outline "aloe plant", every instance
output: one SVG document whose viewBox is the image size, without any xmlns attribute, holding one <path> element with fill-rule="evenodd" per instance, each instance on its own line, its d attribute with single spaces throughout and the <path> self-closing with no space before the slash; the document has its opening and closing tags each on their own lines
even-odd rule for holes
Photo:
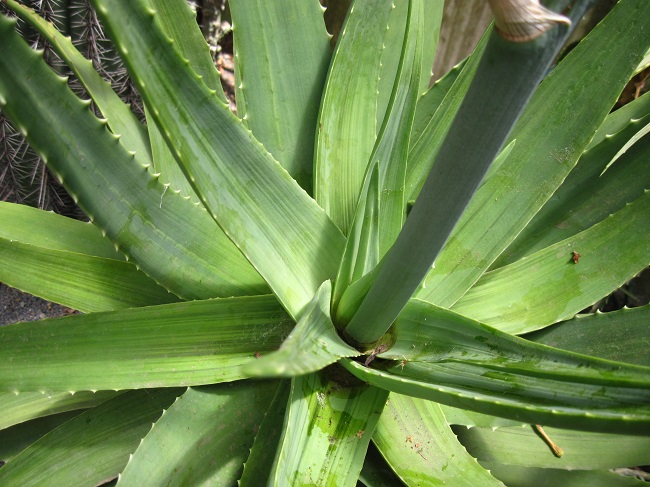
<svg viewBox="0 0 650 487">
<path fill-rule="evenodd" d="M 560 64 L 548 70 L 560 47 L 590 2 L 574 2 L 567 18 L 558 15 L 568 1 L 549 1 L 547 11 L 531 0 L 522 25 L 503 2 L 493 2 L 497 21 L 464 63 L 427 90 L 443 2 L 354 0 L 333 53 L 318 1 L 231 1 L 237 70 L 237 117 L 228 108 L 208 49 L 184 0 L 92 1 L 144 100 L 147 124 L 142 126 L 69 41 L 44 20 L 13 0 L 2 1 L 46 36 L 82 82 L 102 116 L 98 118 L 14 31 L 14 21 L 0 16 L 0 105 L 78 202 L 92 225 L 16 204 L 0 203 L 0 281 L 84 312 L 80 315 L 6 326 L 0 329 L 1 485 L 96 485 L 119 477 L 119 485 L 356 485 L 501 485 L 539 485 L 540 469 L 555 482 L 628 484 L 608 469 L 647 463 L 650 440 L 650 363 L 646 348 L 648 307 L 584 316 L 576 315 L 647 267 L 650 248 L 648 174 L 650 98 L 647 94 L 611 114 L 611 107 L 650 47 L 650 2 L 623 0 Z"/>
</svg>

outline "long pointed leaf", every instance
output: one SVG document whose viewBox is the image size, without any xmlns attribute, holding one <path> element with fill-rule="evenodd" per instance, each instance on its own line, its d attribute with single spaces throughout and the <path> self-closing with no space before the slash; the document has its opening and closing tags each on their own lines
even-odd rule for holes
<svg viewBox="0 0 650 487">
<path fill-rule="evenodd" d="M 447 310 L 413 299 L 398 319 L 395 332 L 396 342 L 390 350 L 378 356 L 394 360 L 372 362 L 373 368 L 365 367 L 347 358 L 339 362 L 358 377 L 392 391 L 437 401 L 449 405 L 532 423 L 539 423 L 578 429 L 622 432 L 628 434 L 646 434 L 650 429 L 650 368 L 602 360 L 546 347 L 499 331 Z"/>
<path fill-rule="evenodd" d="M 416 297 L 448 308 L 465 293 L 525 226 L 566 177 L 617 99 L 650 42 L 647 36 L 641 41 L 628 36 L 624 39 L 620 35 L 620 29 L 646 31 L 650 28 L 650 4 L 643 0 L 626 0 L 618 4 L 614 9 L 551 73 L 542 83 L 510 136 L 518 141 L 506 163 L 483 185 L 474 197 L 445 248 L 426 278 L 426 289 L 420 288 Z M 598 67 L 597 82 L 593 82 L 594 66 Z M 469 144 L 464 136 L 461 143 Z"/>
<path fill-rule="evenodd" d="M 262 353 L 276 349 L 294 325 L 272 295 L 199 301 L 71 317 L 5 326 L 0 329 L 0 390 L 16 391 L 39 390 L 66 391 L 198 385 L 237 380 L 246 377 L 240 366 L 254 360 L 256 352 Z"/>
<path fill-rule="evenodd" d="M 369 158 L 375 141 L 377 129 L 376 115 L 377 92 L 381 53 L 389 15 L 393 2 L 388 0 L 375 1 L 365 0 L 355 0 L 349 11 L 333 56 L 321 103 L 315 159 L 315 179 L 314 188 L 315 198 L 346 236 L 354 216 L 357 201 Z"/>
<path fill-rule="evenodd" d="M 334 278 L 343 248 L 343 236 L 321 208 L 308 196 L 219 99 L 196 77 L 162 31 L 153 12 L 141 1 L 123 2 L 107 0 L 96 0 L 94 4 L 118 43 L 126 64 L 146 103 L 171 146 L 176 148 L 176 156 L 211 215 L 259 271 L 294 318 L 298 317 L 323 281 Z M 216 135 L 208 137 L 207 127 Z"/>
<path fill-rule="evenodd" d="M 131 391 L 77 416 L 33 444 L 0 469 L 0 482 L 4 485 L 38 486 L 47 485 L 85 486 L 98 485 L 116 477 L 126 464 L 131 452 L 137 448 L 139 442 L 162 412 L 178 395 L 182 394 L 182 389 L 169 389 Z"/>
<path fill-rule="evenodd" d="M 205 211 L 166 188 L 157 178 L 148 173 L 90 111 L 87 106 L 71 93 L 64 80 L 56 76 L 40 57 L 27 46 L 14 30 L 12 21 L 0 15 L 0 107 L 26 133 L 31 145 L 40 152 L 49 166 L 79 202 L 80 206 L 107 235 L 150 276 L 177 295 L 187 298 L 202 298 L 263 293 L 267 287 L 261 278 Z"/>
<path fill-rule="evenodd" d="M 322 9 L 316 0 L 287 0 L 280 2 L 271 2 L 264 0 L 232 0 L 230 4 L 233 27 L 237 82 L 236 91 L 237 109 L 254 135 L 301 186 L 311 195 L 313 184 L 313 164 L 314 142 L 321 96 L 331 55 Z"/>
<path fill-rule="evenodd" d="M 257 377 L 289 377 L 318 371 L 335 362 L 342 357 L 351 357 L 361 355 L 358 351 L 346 344 L 338 335 L 330 317 L 330 307 L 331 285 L 327 280 L 319 289 L 314 298 L 305 311 L 296 326 L 278 350 L 244 366 L 244 373 Z"/>
<path fill-rule="evenodd" d="M 492 486 L 503 485 L 495 479 L 470 456 L 458 442 L 438 405 L 434 403 L 397 394 L 391 394 L 388 403 L 373 435 L 373 441 L 391 466 L 407 485 L 431 486 L 445 484 L 457 486 Z"/>
<path fill-rule="evenodd" d="M 380 389 L 363 385 L 347 386 L 327 380 L 324 372 L 293 378 L 288 410 L 286 415 L 284 432 L 276 458 L 270 484 L 299 486 L 320 485 L 355 486 L 369 442 L 389 393 Z"/>
<path fill-rule="evenodd" d="M 144 439 L 120 476 L 119 486 L 163 485 L 170 486 L 199 485 L 235 485 L 241 474 L 243 464 L 248 454 L 258 428 L 278 386 L 277 382 L 240 381 L 230 384 L 190 388 L 169 407 Z"/>
<path fill-rule="evenodd" d="M 535 330 L 559 321 L 570 318 L 620 286 L 646 267 L 649 263 L 650 247 L 647 231 L 650 226 L 650 192 L 646 190 L 644 194 L 604 221 L 568 239 L 555 244 L 513 264 L 485 274 L 479 281 L 453 308 L 457 312 L 511 333 L 522 333 Z M 572 252 L 580 254 L 577 258 Z"/>
</svg>

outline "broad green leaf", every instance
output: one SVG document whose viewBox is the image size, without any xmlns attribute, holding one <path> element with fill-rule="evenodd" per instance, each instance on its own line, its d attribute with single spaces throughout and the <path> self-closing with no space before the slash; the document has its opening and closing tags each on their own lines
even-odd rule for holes
<svg viewBox="0 0 650 487">
<path fill-rule="evenodd" d="M 483 466 L 491 471 L 493 475 L 512 487 L 538 487 L 542 485 L 570 487 L 645 487 L 646 483 L 633 477 L 624 476 L 607 470 L 576 470 L 572 471 L 547 468 L 531 468 L 483 462 Z"/>
<path fill-rule="evenodd" d="M 399 393 L 436 401 L 448 405 L 527 422 L 589 430 L 623 432 L 627 434 L 642 434 L 650 430 L 650 411 L 648 399 L 650 395 L 650 368 L 603 360 L 547 347 L 504 333 L 447 310 L 413 299 L 398 318 L 394 333 L 396 343 L 379 357 L 393 360 L 374 360 L 368 368 L 348 359 L 339 361 L 354 375 L 375 385 Z"/>
<path fill-rule="evenodd" d="M 650 241 L 646 231 L 650 226 L 650 192 L 646 191 L 643 195 L 606 219 L 588 229 L 512 264 L 485 274 L 476 284 L 453 308 L 457 312 L 508 332 L 517 334 L 535 330 L 559 321 L 571 318 L 585 308 L 622 285 L 648 265 L 650 252 Z M 572 252 L 580 254 L 578 259 Z"/>
<path fill-rule="evenodd" d="M 293 323 L 272 295 L 251 297 L 229 298 L 148 307 L 10 325 L 0 328 L 0 389 L 8 391 L 68 391 L 197 385 L 231 381 L 246 378 L 240 366 L 255 360 L 255 354 L 275 350 L 293 327 Z"/>
<path fill-rule="evenodd" d="M 503 485 L 495 479 L 472 458 L 458 442 L 438 405 L 432 402 L 392 393 L 373 435 L 373 441 L 391 466 L 407 485 L 431 486 L 446 484 L 456 486 L 480 486 Z"/>
<path fill-rule="evenodd" d="M 367 166 L 367 170 L 336 282 L 334 297 L 335 304 L 349 285 L 375 267 L 399 234 L 406 215 L 406 202 L 404 194 L 404 184 L 410 132 L 418 98 L 423 45 L 423 4 L 419 1 L 409 1 L 407 25 L 403 35 L 405 40 L 397 73 L 385 117 Z"/>
<path fill-rule="evenodd" d="M 198 25 L 195 14 L 190 8 L 187 2 L 160 0 L 149 0 L 154 7 L 165 32 L 174 42 L 174 46 L 188 62 L 190 66 L 210 89 L 215 90 L 222 101 L 227 102 L 221 83 L 219 74 L 216 68 L 207 44 Z M 158 127 L 154 122 L 150 112 L 145 104 L 145 113 L 149 122 L 147 126 L 151 143 L 154 167 L 155 171 L 161 174 L 161 181 L 171 184 L 171 190 L 179 190 L 184 195 L 190 196 L 198 202 L 198 198 L 177 162 L 163 135 Z"/>
<path fill-rule="evenodd" d="M 124 256 L 116 250 L 110 240 L 104 237 L 99 229 L 91 224 L 24 205 L 4 202 L 0 202 L 0 238 L 12 241 L 16 241 L 45 249 L 58 250 L 115 260 L 124 260 Z"/>
<path fill-rule="evenodd" d="M 491 34 L 475 75 L 455 118 L 436 156 L 436 160 L 399 236 L 382 261 L 375 281 L 346 330 L 354 340 L 360 343 L 375 343 L 388 329 L 425 277 L 501 148 L 535 88 L 558 51 L 569 31 L 564 27 L 556 26 L 535 42 L 523 43 L 506 42 L 496 31 Z M 582 5 L 575 8 L 571 15 L 577 16 L 586 6 Z"/>
<path fill-rule="evenodd" d="M 633 100 L 629 103 L 609 114 L 605 119 L 590 142 L 586 149 L 587 152 L 592 149 L 597 145 L 614 135 L 625 129 L 632 123 L 646 116 L 650 113 L 650 94 L 646 93 L 637 99 Z"/>
<path fill-rule="evenodd" d="M 83 409 L 79 409 L 35 419 L 22 423 L 0 431 L 0 463 L 6 463 L 43 436 L 69 420 L 82 413 Z"/>
<path fill-rule="evenodd" d="M 26 134 L 31 146 L 37 150 L 95 224 L 152 278 L 178 295 L 190 299 L 264 293 L 268 288 L 262 279 L 204 210 L 166 188 L 158 179 L 137 163 L 122 145 L 90 111 L 87 105 L 70 92 L 64 79 L 57 77 L 38 54 L 32 51 L 14 31 L 12 20 L 0 15 L 0 105 L 4 113 Z"/>
<path fill-rule="evenodd" d="M 0 409 L 3 413 L 0 417 L 0 430 L 32 419 L 74 410 L 91 408 L 100 404 L 121 394 L 123 392 L 111 391 L 80 391 L 75 393 L 65 392 L 48 393 L 42 392 L 25 392 L 21 393 L 7 392 L 0 392 Z"/>
<path fill-rule="evenodd" d="M 322 8 L 316 0 L 287 0 L 280 2 L 271 2 L 263 0 L 233 0 L 229 3 L 232 17 L 237 80 L 236 89 L 237 111 L 255 136 L 298 183 L 311 195 L 313 184 L 313 164 L 314 142 L 321 96 L 331 55 L 328 35 L 325 25 Z"/>
<path fill-rule="evenodd" d="M 354 0 L 340 35 L 330 66 L 321 104 L 315 153 L 314 191 L 316 200 L 343 232 L 347 235 L 353 219 L 368 160 L 374 146 L 377 130 L 377 96 L 381 56 L 388 18 L 393 4 L 392 0 Z M 389 45 L 386 49 L 396 48 Z"/>
<path fill-rule="evenodd" d="M 467 427 L 472 427 L 477 426 L 487 428 L 498 428 L 508 426 L 523 426 L 526 424 L 513 420 L 476 412 L 465 409 L 456 408 L 440 404 L 440 407 L 444 415 L 446 420 L 449 425 L 459 425 Z"/>
<path fill-rule="evenodd" d="M 322 209 L 298 185 L 219 99 L 197 77 L 178 53 L 170 47 L 172 43 L 161 29 L 155 15 L 142 1 L 120 2 L 109 0 L 97 0 L 93 2 L 115 40 L 135 83 L 170 145 L 176 149 L 175 155 L 209 212 L 265 279 L 293 318 L 298 317 L 323 281 L 334 278 L 343 249 L 344 238 Z"/>
<path fill-rule="evenodd" d="M 644 0 L 627 0 L 618 3 L 612 12 L 554 69 L 537 90 L 529 105 L 509 137 L 518 141 L 508 160 L 477 192 L 425 282 L 427 288 L 420 288 L 416 297 L 449 308 L 468 290 L 525 226 L 565 179 L 616 100 L 650 43 L 650 36 L 642 39 L 620 35 L 621 30 L 642 32 L 650 29 L 650 4 Z M 471 147 L 475 145 L 465 137 L 461 142 Z M 479 102 L 481 110 L 487 110 L 483 103 Z M 509 70 L 514 68 L 508 60 Z"/>
<path fill-rule="evenodd" d="M 646 137 L 637 143 L 615 164 L 605 171 L 615 154 L 639 131 L 639 127 L 650 121 L 650 115 L 633 121 L 625 128 L 584 153 L 574 169 L 556 192 L 514 241 L 493 264 L 491 268 L 497 268 L 512 263 L 521 258 L 578 233 L 603 220 L 643 194 L 645 188 L 650 187 L 650 173 L 646 171 L 648 157 L 650 157 L 650 137 Z"/>
<path fill-rule="evenodd" d="M 176 302 L 178 298 L 154 282 L 133 264 L 122 260 L 109 259 L 62 250 L 54 250 L 0 237 L 0 278 L 5 284 L 40 297 L 84 312 L 105 311 L 157 304 Z"/>
<path fill-rule="evenodd" d="M 169 486 L 210 485 L 235 485 L 241 474 L 243 463 L 246 459 L 262 419 L 278 387 L 278 382 L 239 381 L 234 383 L 194 388 L 190 388 L 168 408 L 143 440 L 120 476 L 118 486 L 164 485 Z"/>
<path fill-rule="evenodd" d="M 321 485 L 354 486 L 358 478 L 370 439 L 388 396 L 387 391 L 365 385 L 347 385 L 339 381 L 340 369 L 332 368 L 325 371 L 293 378 L 284 429 L 269 484 L 298 486 Z M 328 372 L 338 374 L 328 379 Z"/>
<path fill-rule="evenodd" d="M 612 312 L 587 315 L 578 315 L 572 319 L 529 334 L 525 338 L 538 343 L 583 354 L 650 367 L 650 328 L 648 324 L 650 320 L 650 304 L 643 307 L 621 310 Z"/>
<path fill-rule="evenodd" d="M 48 43 L 65 62 L 75 74 L 106 119 L 111 130 L 115 134 L 119 134 L 121 142 L 128 150 L 135 152 L 137 160 L 142 164 L 151 164 L 151 150 L 145 129 L 132 112 L 129 106 L 121 100 L 111 87 L 95 70 L 92 63 L 81 54 L 73 44 L 70 38 L 65 36 L 33 10 L 13 0 L 6 0 L 6 5 L 39 32 Z"/>
<path fill-rule="evenodd" d="M 247 364 L 242 368 L 245 374 L 256 377 L 290 377 L 318 371 L 335 362 L 342 357 L 351 357 L 361 355 L 358 351 L 346 344 L 338 335 L 330 317 L 330 307 L 331 283 L 327 280 L 319 289 L 312 301 L 305 310 L 296 326 L 282 344 L 280 349 Z"/>
<path fill-rule="evenodd" d="M 34 443 L 0 469 L 0 485 L 36 486 L 49 485 L 81 486 L 98 485 L 116 477 L 126 464 L 130 455 L 138 446 L 141 439 L 151 429 L 151 425 L 183 390 L 174 388 L 127 392 L 97 407 L 82 413 Z"/>
<path fill-rule="evenodd" d="M 239 480 L 239 487 L 257 487 L 262 479 L 268 479 L 274 462 L 275 455 L 283 429 L 284 420 L 290 392 L 290 380 L 284 380 L 280 383 L 272 403 L 267 409 L 264 418 L 259 426 L 253 445 L 250 450 L 250 454 L 246 460 L 241 478 Z"/>
<path fill-rule="evenodd" d="M 593 433 L 548 427 L 544 427 L 544 431 L 555 444 L 562 448 L 564 454 L 559 458 L 555 456 L 546 443 L 530 425 L 525 427 L 507 427 L 494 430 L 490 428 L 454 428 L 458 438 L 471 455 L 482 461 L 533 467 L 568 469 L 603 469 L 648 464 L 650 460 L 650 436 L 628 436 L 613 434 Z"/>
</svg>

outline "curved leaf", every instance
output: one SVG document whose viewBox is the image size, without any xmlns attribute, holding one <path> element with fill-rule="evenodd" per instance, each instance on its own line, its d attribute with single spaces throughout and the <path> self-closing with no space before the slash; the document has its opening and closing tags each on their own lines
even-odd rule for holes
<svg viewBox="0 0 650 487">
<path fill-rule="evenodd" d="M 278 387 L 278 382 L 239 381 L 234 383 L 194 388 L 190 388 L 167 409 L 142 441 L 120 476 L 118 486 L 160 485 L 173 486 L 202 485 L 235 485 L 241 473 L 243 463 L 247 457 L 258 427 Z"/>
<path fill-rule="evenodd" d="M 344 238 L 322 209 L 309 197 L 242 124 L 240 120 L 206 87 L 172 46 L 172 42 L 162 31 L 156 17 L 143 0 L 127 2 L 108 0 L 94 0 L 98 11 L 116 41 L 132 77 L 168 142 L 175 150 L 175 156 L 213 218 L 263 276 L 290 314 L 296 319 L 311 300 L 317 289 L 325 280 L 334 278 L 343 249 Z M 206 128 L 216 134 L 211 137 Z"/>
<path fill-rule="evenodd" d="M 190 302 L 71 317 L 10 325 L 0 328 L 0 390 L 16 391 L 39 390 L 67 391 L 199 385 L 236 380 L 246 377 L 240 366 L 255 360 L 255 354 L 276 349 L 294 325 L 273 296 L 257 296 Z"/>
</svg>

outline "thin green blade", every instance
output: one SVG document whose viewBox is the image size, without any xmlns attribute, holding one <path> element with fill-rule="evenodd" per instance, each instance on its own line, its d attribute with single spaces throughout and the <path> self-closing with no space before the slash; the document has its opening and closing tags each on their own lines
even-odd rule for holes
<svg viewBox="0 0 650 487">
<path fill-rule="evenodd" d="M 171 486 L 207 485 L 235 485 L 241 474 L 243 464 L 253 443 L 257 430 L 278 387 L 278 382 L 239 381 L 239 382 L 194 388 L 190 388 L 167 409 L 138 447 L 120 476 L 118 486 L 164 485 Z"/>
<path fill-rule="evenodd" d="M 361 355 L 358 351 L 346 344 L 338 335 L 330 317 L 330 307 L 331 283 L 327 280 L 319 289 L 313 300 L 306 309 L 298 323 L 278 350 L 260 357 L 259 359 L 244 366 L 243 371 L 251 376 L 258 377 L 290 377 L 318 371 L 335 362 L 342 357 L 351 357 Z"/>
<path fill-rule="evenodd" d="M 131 258 L 152 278 L 179 296 L 195 299 L 267 292 L 268 288 L 259 275 L 203 209 L 169 190 L 134 159 L 120 143 L 90 111 L 87 105 L 70 92 L 64 79 L 57 77 L 38 54 L 32 51 L 13 29 L 13 22 L 2 15 L 0 19 L 0 104 L 4 113 L 12 119 L 27 137 L 32 147 L 36 149 L 94 222 Z"/>
<path fill-rule="evenodd" d="M 115 391 L 80 391 L 75 393 L 65 392 L 50 393 L 40 392 L 25 392 L 17 394 L 13 392 L 0 392 L 0 409 L 4 412 L 0 418 L 0 429 L 4 429 L 9 427 L 32 419 L 79 409 L 85 409 L 97 406 L 123 393 Z"/>
<path fill-rule="evenodd" d="M 321 96 L 331 55 L 329 44 L 330 39 L 325 27 L 322 8 L 316 0 L 287 0 L 280 2 L 271 2 L 263 0 L 233 0 L 229 3 L 232 15 L 237 82 L 236 89 L 237 111 L 256 137 L 307 193 L 311 194 L 313 186 L 313 164 L 314 142 Z"/>
<path fill-rule="evenodd" d="M 638 465 L 647 465 L 650 461 L 650 437 L 595 433 L 544 427 L 544 431 L 552 441 L 562 449 L 563 453 L 561 457 L 554 455 L 548 445 L 535 431 L 530 425 L 525 427 L 507 427 L 494 430 L 490 428 L 468 428 L 459 427 L 454 429 L 460 441 L 471 455 L 482 461 L 521 466 L 566 469 L 606 469 Z"/>
<path fill-rule="evenodd" d="M 435 403 L 398 394 L 392 394 L 373 434 L 373 441 L 391 466 L 407 485 L 429 486 L 445 484 L 462 487 L 502 485 L 475 461 L 458 442 L 455 435 L 447 423 L 439 406 Z"/>
<path fill-rule="evenodd" d="M 457 312 L 508 332 L 517 334 L 535 330 L 559 321 L 571 318 L 620 286 L 646 267 L 649 263 L 650 247 L 647 231 L 650 226 L 650 191 L 645 191 L 643 195 L 603 221 L 568 239 L 557 243 L 511 265 L 486 273 L 476 284 L 453 308 Z"/>
<path fill-rule="evenodd" d="M 236 380 L 246 377 L 240 366 L 255 360 L 255 354 L 275 350 L 293 327 L 293 322 L 284 312 L 273 296 L 255 296 L 190 302 L 71 317 L 5 326 L 0 329 L 0 390 L 11 391 L 68 391 L 197 385 Z"/>
<path fill-rule="evenodd" d="M 143 1 L 119 2 L 108 0 L 95 0 L 95 4 L 113 38 L 117 39 L 125 61 L 139 90 L 179 161 L 211 215 L 262 275 L 291 315 L 296 319 L 325 280 L 334 278 L 343 249 L 344 237 L 324 212 L 270 155 L 227 107 L 198 79 L 161 29 L 155 15 Z M 214 135 L 206 131 L 207 126 Z"/>
<path fill-rule="evenodd" d="M 126 464 L 131 453 L 150 429 L 151 425 L 178 395 L 182 394 L 182 389 L 170 389 L 131 391 L 77 416 L 30 446 L 0 469 L 0 482 L 4 485 L 38 486 L 47 485 L 85 486 L 101 484 L 116 477 Z"/>
<path fill-rule="evenodd" d="M 509 137 L 518 141 L 506 163 L 477 192 L 445 248 L 415 297 L 449 308 L 470 288 L 551 196 L 570 172 L 597 129 L 616 101 L 650 42 L 647 36 L 642 41 L 631 36 L 620 37 L 621 30 L 644 32 L 650 28 L 650 4 L 644 0 L 631 0 L 618 3 L 614 9 L 546 78 L 536 91 L 529 105 Z M 593 82 L 594 68 L 598 67 L 597 82 Z"/>
<path fill-rule="evenodd" d="M 286 485 L 297 486 L 324 485 L 355 486 L 358 478 L 369 442 L 389 393 L 380 389 L 363 385 L 349 385 L 328 379 L 325 371 L 293 378 L 288 410 L 285 419 L 285 427 L 276 458 L 269 485 Z"/>
<path fill-rule="evenodd" d="M 371 362 L 374 368 L 365 367 L 347 358 L 340 362 L 357 377 L 392 391 L 432 400 L 448 405 L 527 422 L 608 432 L 617 431 L 629 434 L 646 434 L 650 429 L 650 368 L 602 360 L 547 347 L 504 333 L 451 312 L 413 299 L 398 318 L 395 331 L 396 341 L 390 350 L 378 356 L 393 360 Z"/>
<path fill-rule="evenodd" d="M 376 120 L 378 80 L 383 42 L 393 1 L 355 0 L 350 9 L 334 52 L 321 104 L 315 155 L 314 191 L 316 200 L 343 232 L 347 235 L 353 219 L 368 160 L 374 145 L 377 131 Z M 396 46 L 385 46 L 390 49 Z"/>
</svg>

